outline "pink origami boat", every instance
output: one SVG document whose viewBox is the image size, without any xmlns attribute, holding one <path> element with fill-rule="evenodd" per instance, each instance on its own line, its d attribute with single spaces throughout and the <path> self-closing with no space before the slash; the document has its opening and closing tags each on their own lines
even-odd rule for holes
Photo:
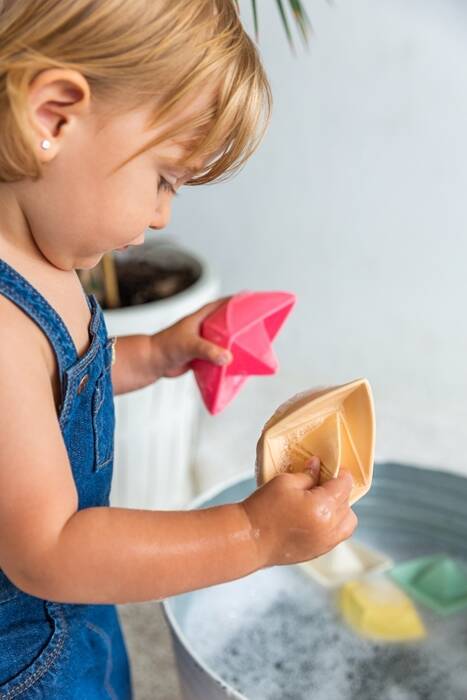
<svg viewBox="0 0 467 700">
<path fill-rule="evenodd" d="M 237 394 L 248 377 L 254 375 L 269 375 L 277 372 L 278 362 L 272 347 L 272 342 L 295 304 L 296 298 L 294 294 L 285 292 L 249 292 L 245 291 L 232 297 L 212 314 L 205 319 L 201 327 L 201 335 L 208 340 L 230 350 L 233 356 L 232 362 L 226 366 L 218 366 L 206 361 L 197 359 L 191 363 L 205 406 L 211 414 L 219 413 Z"/>
</svg>

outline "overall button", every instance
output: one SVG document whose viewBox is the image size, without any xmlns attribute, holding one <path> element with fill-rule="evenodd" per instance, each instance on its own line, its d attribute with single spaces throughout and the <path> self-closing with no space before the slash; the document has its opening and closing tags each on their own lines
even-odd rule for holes
<svg viewBox="0 0 467 700">
<path fill-rule="evenodd" d="M 80 381 L 77 389 L 77 393 L 80 394 L 85 388 L 89 380 L 89 375 L 87 374 L 85 375 L 84 375 Z"/>
<path fill-rule="evenodd" d="M 111 343 L 111 364 L 112 366 L 115 362 L 116 358 L 116 345 L 117 337 L 112 335 L 109 339 Z"/>
</svg>

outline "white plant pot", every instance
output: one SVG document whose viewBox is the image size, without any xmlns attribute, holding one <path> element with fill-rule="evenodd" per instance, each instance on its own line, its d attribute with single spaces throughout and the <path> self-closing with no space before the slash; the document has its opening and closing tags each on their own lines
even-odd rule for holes
<svg viewBox="0 0 467 700">
<path fill-rule="evenodd" d="M 183 506 L 193 497 L 192 458 L 200 412 L 204 410 L 192 371 L 172 379 L 161 379 L 148 387 L 115 397 L 116 423 L 114 472 L 110 498 L 111 506 L 150 509 L 171 509 Z M 119 336 L 143 333 L 150 334 L 168 326 L 218 296 L 220 284 L 206 262 L 183 247 L 183 251 L 195 258 L 202 267 L 201 277 L 191 287 L 168 298 L 131 307 L 104 311 L 109 335 Z M 118 341 L 115 349 L 118 354 Z"/>
</svg>

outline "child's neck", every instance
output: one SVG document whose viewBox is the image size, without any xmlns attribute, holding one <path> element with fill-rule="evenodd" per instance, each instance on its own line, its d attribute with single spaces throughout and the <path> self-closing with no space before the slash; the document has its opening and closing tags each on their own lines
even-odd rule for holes
<svg viewBox="0 0 467 700">
<path fill-rule="evenodd" d="M 20 203 L 20 191 L 18 183 L 0 183 L 0 257 L 13 264 L 30 265 L 57 270 L 55 266 L 45 257 L 36 243 L 27 218 Z M 72 270 L 70 274 L 76 274 Z"/>
</svg>

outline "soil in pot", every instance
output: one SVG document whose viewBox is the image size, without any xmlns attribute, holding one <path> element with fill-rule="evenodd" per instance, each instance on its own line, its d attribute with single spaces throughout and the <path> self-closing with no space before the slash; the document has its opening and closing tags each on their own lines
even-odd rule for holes
<svg viewBox="0 0 467 700">
<path fill-rule="evenodd" d="M 131 248 L 126 251 L 112 253 L 120 300 L 119 308 L 138 305 L 170 297 L 190 287 L 200 278 L 202 270 L 199 261 L 180 247 L 171 243 L 154 241 L 140 246 Z M 80 271 L 80 278 L 87 292 L 94 293 L 103 309 L 115 308 L 115 305 L 109 304 L 104 291 L 103 266 L 100 264 L 92 270 Z"/>
</svg>

